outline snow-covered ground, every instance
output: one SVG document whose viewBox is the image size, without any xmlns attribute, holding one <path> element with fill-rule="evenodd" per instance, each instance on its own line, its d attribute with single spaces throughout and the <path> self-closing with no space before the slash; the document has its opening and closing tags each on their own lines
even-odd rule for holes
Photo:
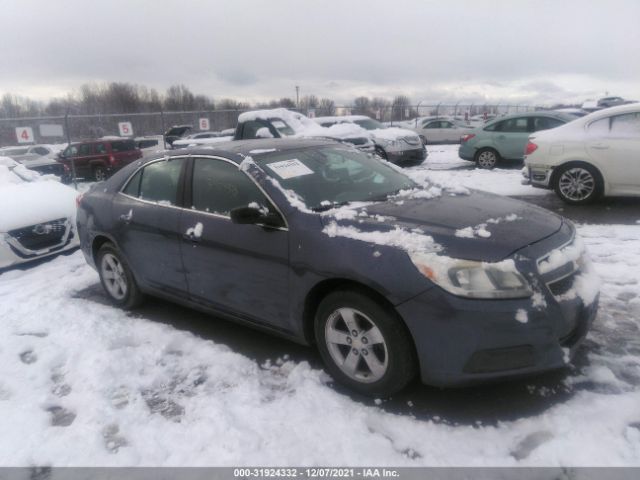
<svg viewBox="0 0 640 480">
<path fill-rule="evenodd" d="M 419 419 L 410 414 L 392 414 L 380 406 L 361 403 L 335 389 L 326 374 L 307 363 L 279 358 L 260 364 L 222 345 L 136 314 L 129 314 L 99 302 L 84 293 L 97 287 L 98 274 L 86 265 L 80 251 L 25 269 L 0 273 L 0 406 L 1 412 L 0 465 L 384 465 L 407 466 L 436 465 L 640 465 L 640 225 L 585 225 L 578 227 L 603 281 L 600 312 L 583 350 L 583 359 L 558 386 L 565 392 L 540 413 L 491 424 L 458 424 L 446 418 Z M 495 192 L 521 188 L 518 170 L 495 170 L 484 175 L 482 186 Z M 430 165 L 457 162 L 450 147 L 431 147 L 430 162 L 411 171 L 419 179 Z M 432 171 L 442 176 L 441 181 L 479 187 L 473 170 Z M 550 393 L 531 384 L 529 395 L 543 398 Z M 498 408 L 507 410 L 513 407 L 507 400 Z M 516 186 L 510 185 L 512 176 L 518 176 Z M 443 148 L 439 161 L 434 151 Z"/>
</svg>

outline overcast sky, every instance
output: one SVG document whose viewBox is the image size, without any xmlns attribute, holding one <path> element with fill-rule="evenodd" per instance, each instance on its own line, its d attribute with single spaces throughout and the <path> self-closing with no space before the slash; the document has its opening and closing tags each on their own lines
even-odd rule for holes
<svg viewBox="0 0 640 480">
<path fill-rule="evenodd" d="M 296 84 L 304 95 L 330 96 L 343 104 L 360 95 L 391 97 L 402 92 L 415 101 L 487 101 L 546 103 L 583 100 L 609 94 L 640 100 L 640 0 L 542 1 L 456 0 L 179 0 L 0 0 L 0 94 L 9 92 L 41 99 L 64 95 L 86 82 L 121 81 L 152 86 L 163 92 L 170 84 L 183 83 L 193 91 L 217 98 L 230 97 L 251 102 L 287 96 L 294 98 Z"/>
</svg>

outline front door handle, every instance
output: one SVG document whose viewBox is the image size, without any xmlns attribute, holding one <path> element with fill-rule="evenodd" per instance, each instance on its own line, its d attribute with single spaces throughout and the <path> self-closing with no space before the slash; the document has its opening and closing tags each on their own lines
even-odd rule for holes
<svg viewBox="0 0 640 480">
<path fill-rule="evenodd" d="M 590 148 L 602 150 L 610 148 L 609 147 L 609 145 L 605 144 L 595 144 L 590 146 L 592 147 Z"/>
<path fill-rule="evenodd" d="M 128 210 L 130 211 L 126 214 L 121 214 L 119 217 L 120 221 L 121 221 L 127 224 L 131 221 L 133 214 L 132 210 Z"/>
</svg>

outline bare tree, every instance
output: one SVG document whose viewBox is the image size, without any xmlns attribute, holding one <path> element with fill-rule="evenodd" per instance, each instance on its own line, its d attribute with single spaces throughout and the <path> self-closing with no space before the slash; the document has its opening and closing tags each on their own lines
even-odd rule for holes
<svg viewBox="0 0 640 480">
<path fill-rule="evenodd" d="M 317 116 L 332 116 L 336 114 L 335 102 L 328 98 L 322 98 L 319 103 L 317 110 Z"/>
</svg>

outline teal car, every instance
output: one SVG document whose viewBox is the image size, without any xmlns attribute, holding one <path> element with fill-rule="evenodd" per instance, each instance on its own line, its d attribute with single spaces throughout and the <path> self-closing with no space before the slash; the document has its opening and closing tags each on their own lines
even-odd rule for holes
<svg viewBox="0 0 640 480">
<path fill-rule="evenodd" d="M 478 168 L 493 169 L 500 161 L 522 161 L 529 136 L 535 132 L 554 128 L 576 119 L 573 115 L 560 112 L 548 111 L 538 111 L 527 113 L 513 114 L 495 118 L 483 126 L 477 128 L 462 137 L 459 149 L 459 155 L 462 159 L 476 162 Z"/>
</svg>

